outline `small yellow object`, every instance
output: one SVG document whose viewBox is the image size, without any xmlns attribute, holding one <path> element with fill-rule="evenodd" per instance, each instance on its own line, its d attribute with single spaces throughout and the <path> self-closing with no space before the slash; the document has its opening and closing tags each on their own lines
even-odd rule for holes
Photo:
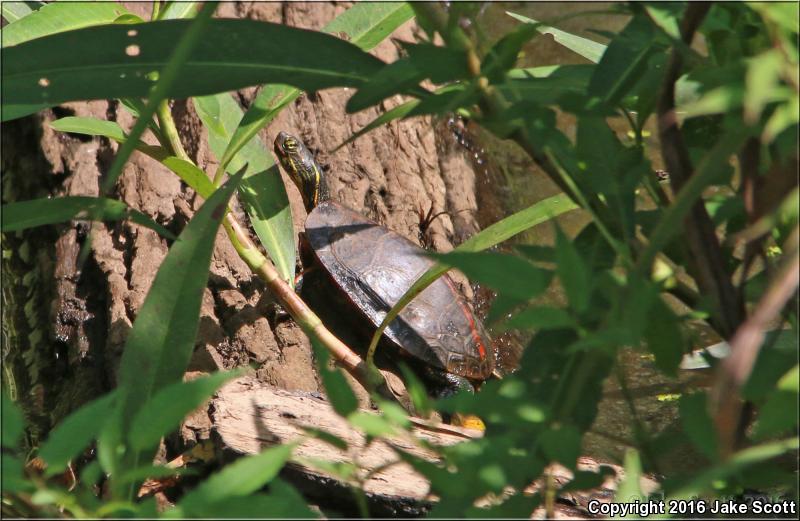
<svg viewBox="0 0 800 521">
<path fill-rule="evenodd" d="M 485 424 L 480 417 L 475 415 L 455 413 L 452 416 L 450 424 L 470 429 L 479 430 L 483 432 L 486 430 Z"/>
</svg>

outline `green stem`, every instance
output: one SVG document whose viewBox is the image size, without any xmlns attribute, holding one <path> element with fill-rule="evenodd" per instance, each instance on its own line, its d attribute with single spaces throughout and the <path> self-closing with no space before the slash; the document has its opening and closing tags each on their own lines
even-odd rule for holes
<svg viewBox="0 0 800 521">
<path fill-rule="evenodd" d="M 166 144 L 175 156 L 188 162 L 192 162 L 182 145 L 169 105 L 168 100 L 162 100 L 157 107 L 156 113 Z"/>
</svg>

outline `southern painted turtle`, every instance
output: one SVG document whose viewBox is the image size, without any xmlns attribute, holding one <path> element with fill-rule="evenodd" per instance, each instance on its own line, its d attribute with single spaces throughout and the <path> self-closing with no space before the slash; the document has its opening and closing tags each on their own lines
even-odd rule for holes
<svg viewBox="0 0 800 521">
<path fill-rule="evenodd" d="M 331 200 L 324 173 L 312 155 L 300 140 L 284 132 L 280 132 L 274 142 L 274 150 L 283 168 L 300 190 L 308 215 L 301 243 L 301 255 L 324 273 L 330 288 L 340 293 L 349 308 L 344 312 L 355 314 L 373 333 L 390 309 L 410 287 L 434 262 L 424 254 L 424 250 L 402 236 Z M 481 323 L 474 315 L 465 299 L 456 289 L 451 277 L 444 275 L 419 294 L 386 329 L 381 343 L 388 343 L 419 362 L 428 383 L 434 383 L 434 393 L 440 395 L 452 393 L 459 389 L 472 389 L 472 384 L 486 380 L 493 373 L 494 361 L 490 340 Z"/>
</svg>

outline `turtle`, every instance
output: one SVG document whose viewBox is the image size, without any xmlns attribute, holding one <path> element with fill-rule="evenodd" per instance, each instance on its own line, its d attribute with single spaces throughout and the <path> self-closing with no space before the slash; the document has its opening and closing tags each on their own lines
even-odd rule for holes
<svg viewBox="0 0 800 521">
<path fill-rule="evenodd" d="M 326 293 L 330 293 L 346 306 L 344 311 L 357 319 L 369 334 L 373 334 L 391 308 L 406 292 L 416 280 L 435 263 L 423 249 L 401 235 L 332 200 L 324 172 L 308 149 L 298 138 L 281 130 L 274 141 L 274 150 L 280 164 L 300 191 L 308 216 L 300 240 L 301 257 L 303 264 L 323 273 L 321 278 Z M 493 375 L 495 362 L 489 336 L 450 277 L 445 274 L 414 298 L 384 332 L 380 346 L 390 345 L 393 351 L 410 361 L 425 382 L 430 394 L 440 398 L 464 390 L 471 391 Z"/>
</svg>

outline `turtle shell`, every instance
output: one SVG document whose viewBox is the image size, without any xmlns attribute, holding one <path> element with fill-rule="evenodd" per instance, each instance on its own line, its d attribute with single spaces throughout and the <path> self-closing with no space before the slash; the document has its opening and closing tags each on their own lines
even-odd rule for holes
<svg viewBox="0 0 800 521">
<path fill-rule="evenodd" d="M 313 209 L 306 221 L 306 240 L 320 265 L 358 311 L 376 328 L 390 309 L 422 274 L 435 263 L 419 247 L 400 235 L 335 202 L 327 201 Z M 473 314 L 464 297 L 458 292 L 449 276 L 444 275 L 419 294 L 385 330 L 384 336 L 399 349 L 434 367 L 475 380 L 486 380 L 494 370 L 494 358 L 490 350 L 490 341 L 481 323 Z"/>
</svg>

